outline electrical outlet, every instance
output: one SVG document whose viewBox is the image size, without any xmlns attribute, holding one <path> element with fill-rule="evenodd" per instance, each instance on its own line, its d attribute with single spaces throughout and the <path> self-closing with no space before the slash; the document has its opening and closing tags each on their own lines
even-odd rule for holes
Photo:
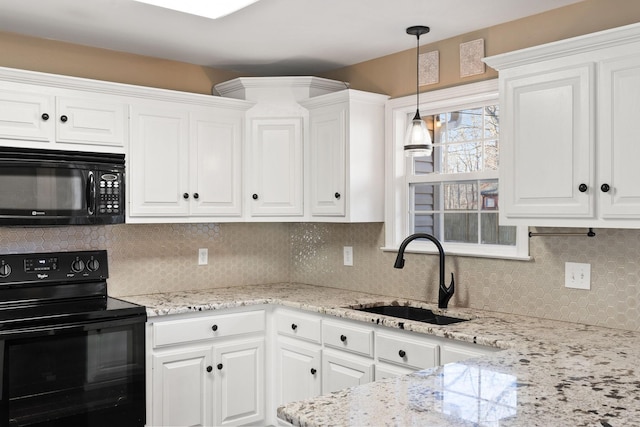
<svg viewBox="0 0 640 427">
<path fill-rule="evenodd" d="M 579 263 L 565 262 L 565 287 L 570 288 L 590 290 L 590 264 L 586 263 Z"/>
<path fill-rule="evenodd" d="M 198 265 L 207 265 L 208 263 L 208 249 L 206 248 L 200 248 L 198 252 Z"/>
<path fill-rule="evenodd" d="M 353 266 L 353 247 L 351 246 L 344 246 L 343 249 L 343 262 L 345 266 Z"/>
</svg>

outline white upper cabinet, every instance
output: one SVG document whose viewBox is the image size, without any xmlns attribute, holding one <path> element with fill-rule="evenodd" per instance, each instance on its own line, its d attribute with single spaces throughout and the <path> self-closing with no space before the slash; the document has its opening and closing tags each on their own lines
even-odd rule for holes
<svg viewBox="0 0 640 427">
<path fill-rule="evenodd" d="M 379 222 L 384 220 L 383 204 L 384 188 L 384 106 L 388 96 L 353 90 L 343 90 L 339 92 L 316 97 L 303 101 L 302 105 L 309 109 L 310 147 L 309 199 L 311 215 L 315 220 L 358 222 Z"/>
<path fill-rule="evenodd" d="M 5 145 L 37 148 L 71 150 L 123 152 L 127 138 L 128 127 L 127 104 L 108 95 L 93 93 L 89 94 L 71 90 L 5 82 L 1 82 L 2 74 L 0 71 L 0 144 Z"/>
<path fill-rule="evenodd" d="M 132 132 L 129 153 L 129 222 L 155 222 L 149 218 L 160 217 L 157 221 L 181 222 L 205 221 L 227 216 L 236 217 L 241 216 L 241 155 L 243 112 L 216 108 L 199 108 L 181 104 L 157 102 L 132 106 L 131 121 Z"/>
<path fill-rule="evenodd" d="M 635 141 L 640 131 L 640 53 L 640 24 L 623 27 L 487 58 L 486 62 L 499 71 L 501 104 L 500 225 L 579 227 L 640 228 L 640 168 L 636 165 L 640 155 L 640 147 Z"/>
<path fill-rule="evenodd" d="M 286 117 L 284 118 L 252 118 L 251 123 L 251 134 L 249 138 L 249 156 L 250 162 L 246 173 L 249 184 L 248 191 L 250 195 L 250 216 L 301 216 L 303 212 L 303 140 L 301 119 L 296 117 Z"/>
<path fill-rule="evenodd" d="M 346 89 L 343 82 L 311 77 L 268 77 L 264 78 L 240 78 L 217 85 L 215 89 L 224 96 L 252 101 L 256 103 L 247 113 L 246 169 L 244 175 L 246 180 L 245 195 L 249 208 L 245 215 L 247 220 L 268 221 L 363 222 L 383 222 L 384 164 L 384 106 L 387 96 Z"/>
</svg>

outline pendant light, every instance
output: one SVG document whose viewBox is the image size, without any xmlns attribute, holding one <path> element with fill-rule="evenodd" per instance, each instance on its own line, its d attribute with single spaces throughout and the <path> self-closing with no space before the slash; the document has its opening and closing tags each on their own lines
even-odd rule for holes
<svg viewBox="0 0 640 427">
<path fill-rule="evenodd" d="M 432 140 L 426 125 L 419 112 L 419 40 L 420 36 L 429 32 L 430 28 L 426 26 L 412 26 L 406 29 L 406 33 L 416 37 L 417 41 L 416 54 L 416 112 L 414 117 L 407 127 L 404 140 L 404 149 L 405 155 L 409 157 L 428 156 L 432 155 L 433 147 Z"/>
</svg>

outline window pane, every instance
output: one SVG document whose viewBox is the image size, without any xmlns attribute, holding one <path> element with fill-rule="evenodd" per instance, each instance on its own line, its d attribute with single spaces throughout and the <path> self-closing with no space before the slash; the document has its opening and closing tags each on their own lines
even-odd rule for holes
<svg viewBox="0 0 640 427">
<path fill-rule="evenodd" d="M 439 185 L 421 184 L 414 184 L 411 186 L 412 190 L 412 208 L 414 212 L 435 211 L 439 204 Z"/>
<path fill-rule="evenodd" d="M 437 227 L 435 220 L 434 222 L 435 216 L 434 214 L 425 215 L 427 214 L 418 214 L 414 216 L 414 228 L 413 233 L 425 233 L 433 235 L 437 237 L 436 233 Z"/>
<path fill-rule="evenodd" d="M 498 106 L 494 105 L 492 106 L 485 106 L 485 139 L 497 139 L 499 134 Z"/>
<path fill-rule="evenodd" d="M 482 229 L 481 243 L 486 244 L 495 244 L 516 246 L 516 226 L 498 226 L 498 213 L 483 213 L 481 216 L 481 231 Z"/>
<path fill-rule="evenodd" d="M 443 153 L 442 172 L 445 173 L 464 173 L 478 171 L 482 170 L 483 165 L 482 156 L 482 147 L 480 142 L 472 142 L 474 143 L 452 144 L 448 144 L 442 148 Z"/>
<path fill-rule="evenodd" d="M 475 213 L 446 213 L 444 216 L 444 229 L 445 235 L 444 240 L 448 242 L 478 243 L 478 215 Z"/>
<path fill-rule="evenodd" d="M 494 211 L 498 210 L 498 180 L 492 180 L 490 181 L 482 181 L 480 184 L 481 206 L 481 210 L 489 210 Z"/>
<path fill-rule="evenodd" d="M 498 162 L 499 158 L 498 147 L 498 140 L 493 140 L 491 141 L 486 141 L 484 147 L 484 170 L 498 170 Z"/>
<path fill-rule="evenodd" d="M 445 210 L 475 210 L 478 208 L 477 197 L 478 194 L 476 182 L 466 182 L 462 183 L 448 183 L 444 184 L 444 204 Z"/>
<path fill-rule="evenodd" d="M 446 129 L 445 143 L 453 142 L 474 141 L 482 139 L 483 119 L 483 111 L 482 107 L 477 109 L 474 109 L 448 113 L 446 115 L 446 122 L 441 125 L 447 128 Z"/>
</svg>

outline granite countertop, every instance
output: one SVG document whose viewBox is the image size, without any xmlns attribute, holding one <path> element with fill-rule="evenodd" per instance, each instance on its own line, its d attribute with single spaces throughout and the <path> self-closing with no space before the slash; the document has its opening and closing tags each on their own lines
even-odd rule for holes
<svg viewBox="0 0 640 427">
<path fill-rule="evenodd" d="M 505 349 L 490 355 L 430 369 L 399 377 L 382 380 L 304 401 L 290 403 L 278 409 L 278 416 L 294 425 L 309 426 L 498 426 L 640 426 L 640 376 L 634 371 L 640 364 L 640 333 L 515 315 L 460 308 L 449 308 L 447 315 L 471 319 L 470 321 L 443 326 L 396 320 L 392 318 L 353 310 L 347 307 L 397 302 L 403 305 L 408 300 L 338 289 L 297 284 L 273 284 L 134 296 L 121 298 L 147 306 L 148 317 L 263 304 L 275 304 L 469 342 Z M 433 305 L 409 300 L 412 305 L 439 310 Z"/>
</svg>

